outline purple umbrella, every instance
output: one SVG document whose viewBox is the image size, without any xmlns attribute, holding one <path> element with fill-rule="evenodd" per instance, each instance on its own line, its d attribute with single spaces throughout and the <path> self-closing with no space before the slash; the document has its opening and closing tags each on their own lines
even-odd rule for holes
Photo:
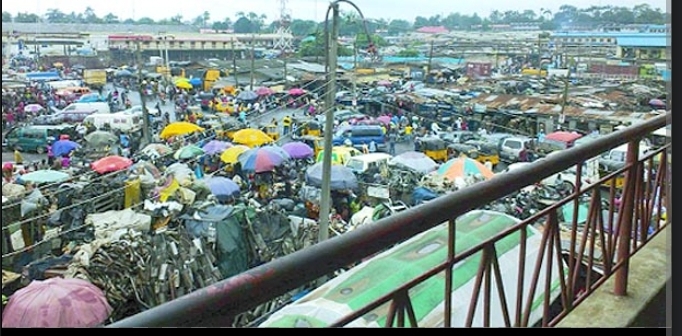
<svg viewBox="0 0 682 336">
<path fill-rule="evenodd" d="M 205 181 L 212 194 L 217 197 L 226 197 L 235 196 L 240 193 L 240 188 L 235 182 L 228 178 L 224 177 L 212 177 Z"/>
<path fill-rule="evenodd" d="M 13 294 L 3 312 L 2 319 L 2 328 L 88 328 L 102 326 L 112 311 L 102 290 L 89 282 L 81 279 L 50 278 L 44 281 L 33 281 L 26 287 L 19 290 Z"/>
<path fill-rule="evenodd" d="M 217 140 L 213 140 L 203 146 L 203 149 L 206 154 L 211 155 L 220 154 L 233 145 L 227 142 Z"/>
<path fill-rule="evenodd" d="M 52 153 L 55 157 L 59 157 L 63 155 L 69 154 L 72 151 L 80 147 L 81 146 L 77 143 L 73 141 L 69 140 L 61 140 L 54 142 L 51 147 Z"/>
<path fill-rule="evenodd" d="M 291 158 L 296 159 L 304 159 L 312 157 L 314 154 L 314 150 L 308 145 L 302 142 L 291 142 L 283 145 L 282 149 L 288 153 Z"/>
<path fill-rule="evenodd" d="M 390 125 L 391 121 L 391 117 L 390 117 L 386 115 L 384 115 L 377 117 L 376 120 L 382 123 L 387 126 Z"/>
<path fill-rule="evenodd" d="M 649 101 L 649 105 L 657 107 L 665 107 L 666 105 L 666 104 L 663 100 L 659 99 L 652 99 Z"/>
</svg>

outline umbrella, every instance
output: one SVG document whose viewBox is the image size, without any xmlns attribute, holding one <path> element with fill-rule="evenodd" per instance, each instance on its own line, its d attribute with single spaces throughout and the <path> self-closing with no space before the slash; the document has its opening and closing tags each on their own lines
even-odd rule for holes
<svg viewBox="0 0 682 336">
<path fill-rule="evenodd" d="M 269 145 L 261 147 L 261 149 L 269 151 L 282 157 L 286 160 L 290 159 L 291 157 L 288 152 L 285 151 L 282 147 L 275 145 Z"/>
<path fill-rule="evenodd" d="M 69 174 L 63 172 L 51 170 L 40 170 L 32 172 L 20 176 L 19 179 L 24 182 L 36 183 L 40 184 L 45 183 L 55 183 L 64 181 L 70 178 Z"/>
<path fill-rule="evenodd" d="M 240 187 L 236 183 L 230 179 L 225 177 L 212 177 L 208 179 L 207 178 L 206 183 L 211 193 L 217 197 L 224 196 L 235 196 L 239 195 L 240 191 Z"/>
<path fill-rule="evenodd" d="M 294 96 L 298 96 L 303 95 L 307 92 L 306 91 L 300 88 L 293 88 L 288 91 L 288 92 L 289 95 Z"/>
<path fill-rule="evenodd" d="M 242 145 L 238 145 L 227 149 L 221 154 L 221 161 L 228 164 L 233 164 L 238 162 L 238 159 L 241 154 L 249 150 L 250 150 L 250 148 L 246 146 Z"/>
<path fill-rule="evenodd" d="M 52 152 L 55 157 L 59 157 L 63 155 L 68 154 L 74 150 L 80 147 L 81 146 L 77 143 L 73 141 L 69 140 L 61 140 L 54 142 L 51 146 L 51 148 Z"/>
<path fill-rule="evenodd" d="M 2 328 L 90 328 L 103 325 L 112 312 L 112 308 L 109 304 L 103 291 L 89 282 L 81 279 L 73 278 L 67 279 L 56 277 L 41 281 L 33 281 L 26 287 L 19 290 L 13 294 L 3 312 L 2 319 Z"/>
<path fill-rule="evenodd" d="M 149 156 L 164 156 L 170 153 L 173 149 L 170 147 L 163 144 L 155 143 L 147 145 L 147 146 L 139 152 L 141 154 Z"/>
<path fill-rule="evenodd" d="M 284 150 L 288 153 L 291 158 L 298 159 L 304 159 L 312 157 L 314 154 L 314 150 L 308 145 L 302 142 L 290 142 L 283 145 L 282 148 Z"/>
<path fill-rule="evenodd" d="M 659 99 L 652 99 L 649 101 L 649 105 L 659 107 L 665 107 L 666 105 L 666 104 L 663 100 Z"/>
<path fill-rule="evenodd" d="M 233 145 L 228 142 L 221 141 L 217 140 L 213 140 L 203 146 L 203 149 L 206 154 L 211 155 L 222 153 L 227 149 L 233 146 Z"/>
<path fill-rule="evenodd" d="M 102 102 L 106 102 L 106 98 L 105 98 L 101 96 L 97 93 L 92 93 L 90 94 L 84 95 L 78 99 L 77 103 L 85 103 Z"/>
<path fill-rule="evenodd" d="M 250 129 L 246 129 L 240 130 L 234 133 L 233 138 L 233 142 L 245 145 L 249 147 L 254 147 L 275 142 L 272 138 L 260 130 L 248 128 Z"/>
<path fill-rule="evenodd" d="M 382 86 L 391 86 L 392 84 L 392 82 L 388 80 L 379 80 L 381 81 L 377 82 L 377 85 Z"/>
<path fill-rule="evenodd" d="M 250 91 L 242 91 L 237 97 L 237 99 L 246 101 L 253 100 L 257 99 L 259 96 L 256 92 Z"/>
<path fill-rule="evenodd" d="M 85 141 L 94 146 L 103 146 L 113 144 L 117 142 L 118 138 L 113 134 L 109 132 L 103 131 L 95 131 L 85 136 Z"/>
<path fill-rule="evenodd" d="M 286 160 L 286 158 L 272 151 L 267 150 L 263 148 L 257 148 L 255 149 L 251 149 L 239 155 L 238 159 L 241 164 L 242 169 L 245 171 L 250 171 L 258 173 L 269 172 Z"/>
<path fill-rule="evenodd" d="M 144 173 L 148 173 L 153 176 L 153 177 L 158 179 L 161 175 L 161 173 L 159 169 L 153 164 L 149 162 L 145 161 L 140 161 L 136 163 L 129 167 L 129 171 L 144 174 Z"/>
<path fill-rule="evenodd" d="M 342 190 L 355 189 L 358 185 L 356 175 L 348 168 L 342 165 L 331 165 L 331 190 Z M 322 183 L 323 169 L 323 163 L 316 163 L 307 169 L 306 174 L 306 182 L 311 185 L 318 187 L 321 187 Z"/>
<path fill-rule="evenodd" d="M 414 151 L 409 151 L 398 155 L 394 157 L 389 161 L 389 165 L 401 166 L 420 173 L 425 174 L 432 172 L 438 168 L 438 164 L 432 159 L 423 153 Z"/>
<path fill-rule="evenodd" d="M 118 70 L 114 75 L 114 76 L 119 77 L 132 77 L 133 75 L 133 73 L 127 70 Z"/>
<path fill-rule="evenodd" d="M 260 96 L 266 96 L 274 94 L 274 91 L 271 89 L 267 87 L 261 87 L 256 89 L 255 93 Z"/>
<path fill-rule="evenodd" d="M 463 178 L 469 175 L 482 175 L 484 179 L 489 179 L 494 176 L 494 172 L 478 161 L 467 157 L 460 157 L 448 161 L 439 167 L 437 174 L 454 182 L 458 178 Z"/>
<path fill-rule="evenodd" d="M 384 115 L 377 117 L 376 120 L 384 124 L 385 125 L 390 125 L 391 121 L 391 117 L 387 116 L 388 115 Z"/>
<path fill-rule="evenodd" d="M 129 168 L 134 163 L 130 159 L 118 156 L 109 156 L 96 161 L 91 164 L 91 168 L 95 171 L 101 174 L 104 174 L 123 170 Z"/>
<path fill-rule="evenodd" d="M 200 86 L 202 84 L 202 80 L 199 78 L 193 78 L 189 80 L 189 83 L 193 86 Z"/>
<path fill-rule="evenodd" d="M 175 152 L 174 157 L 174 158 L 179 160 L 182 159 L 192 159 L 200 156 L 204 154 L 204 150 L 197 146 L 193 145 L 189 145 L 179 149 L 179 150 Z"/>
<path fill-rule="evenodd" d="M 193 86 L 189 81 L 183 80 L 185 81 L 177 81 L 175 84 L 176 87 L 180 89 L 183 89 L 188 90 L 193 88 Z"/>
<path fill-rule="evenodd" d="M 38 104 L 29 104 L 24 107 L 24 112 L 29 113 L 36 113 L 40 111 L 44 110 L 44 107 Z"/>
<path fill-rule="evenodd" d="M 176 136 L 180 136 L 197 132 L 203 132 L 204 129 L 197 125 L 192 123 L 186 122 L 176 122 L 170 124 L 163 129 L 159 136 L 163 139 L 167 139 Z"/>
</svg>

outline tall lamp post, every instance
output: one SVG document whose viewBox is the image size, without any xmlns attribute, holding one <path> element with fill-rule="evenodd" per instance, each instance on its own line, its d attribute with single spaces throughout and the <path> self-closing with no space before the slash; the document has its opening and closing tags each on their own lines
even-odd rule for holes
<svg viewBox="0 0 682 336">
<path fill-rule="evenodd" d="M 327 80 L 327 89 L 325 99 L 324 151 L 323 154 L 323 167 L 321 193 L 319 219 L 319 235 L 318 239 L 320 242 L 329 239 L 329 216 L 331 208 L 331 191 L 332 141 L 333 135 L 336 86 L 338 59 L 338 40 L 340 21 L 340 16 L 339 7 L 340 3 L 345 3 L 351 5 L 358 13 L 363 22 L 364 29 L 370 43 L 370 49 L 374 50 L 372 39 L 363 14 L 361 10 L 352 2 L 348 0 L 336 0 L 331 3 L 327 10 L 325 18 L 325 38 L 327 46 L 326 64 Z M 332 28 L 329 32 L 329 19 L 331 13 L 332 15 Z"/>
</svg>

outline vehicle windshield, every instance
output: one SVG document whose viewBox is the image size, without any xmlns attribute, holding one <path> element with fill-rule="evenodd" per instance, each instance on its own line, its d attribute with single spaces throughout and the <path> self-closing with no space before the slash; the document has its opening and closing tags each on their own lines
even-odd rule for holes
<svg viewBox="0 0 682 336">
<path fill-rule="evenodd" d="M 346 167 L 354 171 L 362 171 L 364 167 L 363 161 L 355 159 L 352 159 L 347 162 Z"/>
</svg>

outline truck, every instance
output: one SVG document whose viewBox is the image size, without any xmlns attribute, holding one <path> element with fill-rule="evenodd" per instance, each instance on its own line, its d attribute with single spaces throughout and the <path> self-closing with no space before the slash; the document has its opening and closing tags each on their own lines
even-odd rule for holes
<svg viewBox="0 0 682 336">
<path fill-rule="evenodd" d="M 83 73 L 83 79 L 86 85 L 96 89 L 101 88 L 105 86 L 107 82 L 107 77 L 105 69 L 85 69 Z"/>
</svg>

